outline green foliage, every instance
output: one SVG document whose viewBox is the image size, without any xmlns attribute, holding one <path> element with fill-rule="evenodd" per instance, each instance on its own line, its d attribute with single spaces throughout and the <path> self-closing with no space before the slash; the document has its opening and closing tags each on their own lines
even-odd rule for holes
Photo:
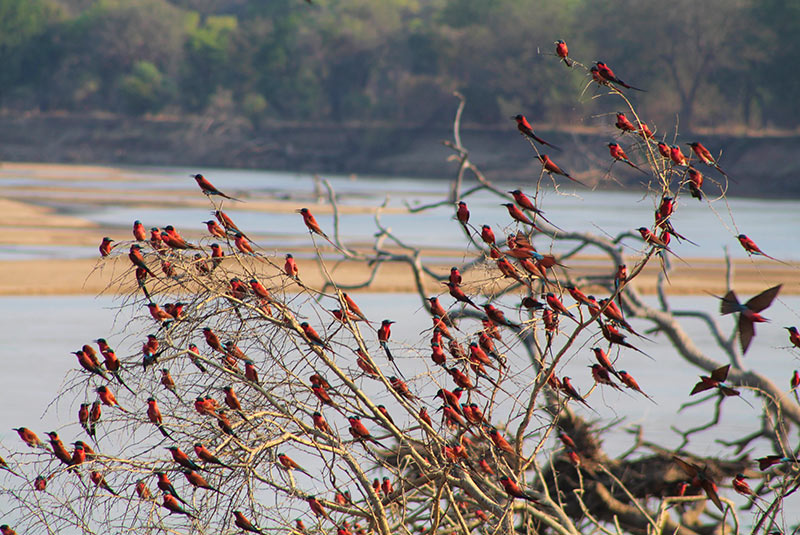
<svg viewBox="0 0 800 535">
<path fill-rule="evenodd" d="M 119 90 L 124 108 L 130 113 L 137 115 L 159 111 L 163 107 L 166 90 L 164 77 L 155 65 L 146 61 L 140 61 L 134 65 L 131 73 L 122 77 L 119 83 Z"/>
<path fill-rule="evenodd" d="M 0 0 L 0 98 L 4 106 L 107 110 L 129 109 L 135 67 L 147 61 L 163 76 L 162 87 L 178 87 L 160 94 L 161 105 L 191 113 L 206 113 L 213 95 L 226 90 L 238 104 L 259 95 L 268 104 L 270 118 L 296 120 L 310 116 L 325 120 L 396 120 L 414 123 L 449 120 L 448 114 L 438 112 L 440 97 L 458 89 L 470 98 L 470 121 L 499 124 L 511 113 L 523 111 L 541 122 L 561 123 L 593 113 L 595 104 L 588 91 L 577 110 L 573 101 L 588 81 L 574 70 L 571 74 L 553 57 L 553 41 L 566 39 L 574 56 L 587 64 L 602 58 L 623 78 L 649 89 L 636 98 L 642 112 L 663 128 L 669 128 L 678 109 L 683 126 L 793 126 L 800 117 L 800 73 L 787 67 L 800 55 L 800 3 L 784 0 L 675 0 L 667 10 L 662 4 L 629 0 L 615 2 L 518 0 L 315 0 L 312 6 L 301 0 Z"/>
</svg>

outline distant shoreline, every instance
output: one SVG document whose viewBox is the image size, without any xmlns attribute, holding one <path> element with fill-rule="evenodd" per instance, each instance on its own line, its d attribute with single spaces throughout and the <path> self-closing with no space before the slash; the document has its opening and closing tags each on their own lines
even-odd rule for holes
<svg viewBox="0 0 800 535">
<path fill-rule="evenodd" d="M 217 167 L 278 170 L 305 172 L 450 179 L 456 171 L 455 163 L 447 159 L 454 153 L 441 142 L 452 137 L 452 126 L 375 125 L 274 123 L 255 130 L 240 121 L 228 122 L 199 118 L 142 118 L 56 114 L 0 115 L 0 160 L 76 164 Z M 800 198 L 800 134 L 778 133 L 757 135 L 709 134 L 686 134 L 678 143 L 700 139 L 716 154 L 722 152 L 720 164 L 736 182 L 728 184 L 729 197 Z M 608 129 L 550 130 L 541 126 L 538 132 L 566 150 L 552 155 L 560 165 L 582 181 L 600 189 L 623 189 L 642 186 L 642 175 L 623 166 L 610 166 L 607 144 L 611 139 L 620 142 L 634 161 L 643 160 L 631 145 L 637 140 L 629 135 L 621 137 L 611 124 Z M 530 181 L 538 179 L 541 168 L 530 147 L 509 123 L 508 128 L 464 125 L 462 131 L 463 144 L 470 150 L 470 158 L 492 180 Z M 709 186 L 723 178 L 716 170 L 700 165 Z"/>
</svg>

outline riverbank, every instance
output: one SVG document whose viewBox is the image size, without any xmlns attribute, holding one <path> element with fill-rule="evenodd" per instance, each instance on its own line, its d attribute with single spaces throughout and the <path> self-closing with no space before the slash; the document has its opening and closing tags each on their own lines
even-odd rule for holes
<svg viewBox="0 0 800 535">
<path fill-rule="evenodd" d="M 291 170 L 314 173 L 367 174 L 401 177 L 453 177 L 457 164 L 448 158 L 454 153 L 441 142 L 453 138 L 450 125 L 433 126 L 328 124 L 270 123 L 256 129 L 242 121 L 222 122 L 207 118 L 142 118 L 56 114 L 0 115 L 0 158 L 4 161 L 34 161 L 54 163 L 92 163 L 112 165 L 185 166 L 251 169 Z M 756 132 L 741 135 L 685 132 L 679 143 L 700 140 L 716 155 L 721 153 L 720 164 L 736 182 L 729 184 L 728 195 L 768 198 L 800 198 L 800 163 L 795 156 L 800 152 L 800 135 Z M 539 126 L 537 133 L 565 150 L 552 156 L 579 180 L 602 189 L 640 187 L 644 175 L 620 165 L 612 167 L 606 143 L 619 140 L 634 161 L 641 162 L 643 158 L 630 148 L 633 139 L 620 136 L 609 120 L 608 128 L 586 128 L 568 131 Z M 470 150 L 470 156 L 490 180 L 532 181 L 538 178 L 541 168 L 530 147 L 511 123 L 492 127 L 465 123 L 462 127 L 463 145 Z M 712 181 L 723 179 L 715 170 L 700 167 L 707 175 L 706 187 L 713 191 Z M 666 142 L 672 143 L 671 133 Z"/>
</svg>

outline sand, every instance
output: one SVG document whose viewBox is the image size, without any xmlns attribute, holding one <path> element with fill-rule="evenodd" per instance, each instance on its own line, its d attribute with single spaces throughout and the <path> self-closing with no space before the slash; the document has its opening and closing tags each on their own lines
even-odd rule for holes
<svg viewBox="0 0 800 535">
<path fill-rule="evenodd" d="M 63 214 L 52 208 L 34 204 L 70 196 L 91 197 L 92 203 L 99 205 L 108 203 L 143 204 L 157 196 L 160 205 L 207 206 L 207 201 L 191 190 L 177 192 L 165 199 L 158 191 L 108 189 L 104 184 L 122 180 L 136 172 L 98 166 L 82 166 L 4 163 L 0 171 L 0 184 L 4 177 L 30 177 L 29 184 L 6 187 L 6 192 L 15 199 L 0 199 L 0 246 L 55 246 L 72 245 L 97 247 L 104 235 L 120 236 L 119 229 L 104 228 L 78 216 Z M 63 295 L 129 291 L 133 277 L 131 265 L 127 258 L 127 244 L 123 243 L 109 259 L 96 258 L 25 260 L 0 260 L 0 295 Z M 733 262 L 735 289 L 743 296 L 755 293 L 775 284 L 784 283 L 783 294 L 800 294 L 800 266 L 790 266 L 759 258 L 739 260 Z M 691 259 L 689 266 L 675 261 L 667 290 L 670 295 L 700 294 L 707 292 L 724 293 L 726 265 L 719 259 Z M 386 262 L 381 265 L 372 285 L 359 291 L 382 292 L 408 292 L 416 291 L 410 268 L 406 263 Z M 328 266 L 338 284 L 345 286 L 360 285 L 369 278 L 372 268 L 364 263 L 352 261 L 335 262 L 335 251 L 329 249 L 326 253 L 331 259 Z M 505 287 L 507 280 L 500 279 L 490 260 L 466 276 L 466 287 L 490 293 Z M 294 247 L 304 284 L 319 289 L 327 280 L 313 257 L 313 250 Z M 569 262 L 571 276 L 611 276 L 613 268 L 599 256 L 579 256 Z M 423 257 L 435 273 L 445 276 L 451 267 L 450 258 L 461 257 L 463 250 L 423 250 Z M 242 204 L 238 209 L 266 211 L 294 211 L 297 201 L 259 201 Z M 640 291 L 651 294 L 655 291 L 658 266 L 654 260 L 634 282 Z M 443 294 L 444 287 L 431 276 L 425 279 L 426 293 Z M 370 213 L 374 206 L 342 206 L 342 213 Z M 79 178 L 82 182 L 98 179 L 97 189 L 71 187 L 70 182 Z M 266 276 L 276 274 L 276 269 L 263 262 L 256 262 L 256 270 Z M 263 253 L 282 266 L 282 253 L 274 250 Z M 63 181 L 63 186 L 37 185 L 37 180 Z M 200 239 L 202 232 L 185 232 L 188 239 Z M 369 244 L 354 244 L 355 248 L 369 253 Z M 330 209 L 318 204 L 314 210 L 325 214 Z M 229 263 L 231 275 L 242 271 Z"/>
</svg>

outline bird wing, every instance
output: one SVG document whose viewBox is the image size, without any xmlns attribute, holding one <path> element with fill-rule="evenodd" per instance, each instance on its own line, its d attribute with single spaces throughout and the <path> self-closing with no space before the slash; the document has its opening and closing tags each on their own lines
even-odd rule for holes
<svg viewBox="0 0 800 535">
<path fill-rule="evenodd" d="M 780 284 L 776 286 L 768 289 L 748 300 L 745 304 L 746 307 L 755 312 L 760 312 L 770 306 L 783 285 Z"/>
<path fill-rule="evenodd" d="M 732 289 L 721 298 L 720 311 L 722 315 L 727 315 L 739 311 L 740 305 L 735 293 Z"/>
<path fill-rule="evenodd" d="M 718 382 L 724 382 L 727 378 L 730 366 L 730 364 L 723 366 L 712 371 L 711 378 Z"/>
<path fill-rule="evenodd" d="M 745 354 L 755 334 L 754 324 L 753 321 L 747 318 L 742 314 L 739 318 L 738 327 L 740 338 L 740 343 L 742 351 L 742 354 Z"/>
<path fill-rule="evenodd" d="M 713 385 L 705 381 L 700 381 L 695 385 L 689 395 L 693 395 L 710 389 L 713 388 Z"/>
<path fill-rule="evenodd" d="M 694 465 L 685 461 L 677 456 L 673 456 L 673 460 L 681 467 L 688 476 L 692 478 L 696 477 L 698 472 L 698 468 Z"/>
</svg>

